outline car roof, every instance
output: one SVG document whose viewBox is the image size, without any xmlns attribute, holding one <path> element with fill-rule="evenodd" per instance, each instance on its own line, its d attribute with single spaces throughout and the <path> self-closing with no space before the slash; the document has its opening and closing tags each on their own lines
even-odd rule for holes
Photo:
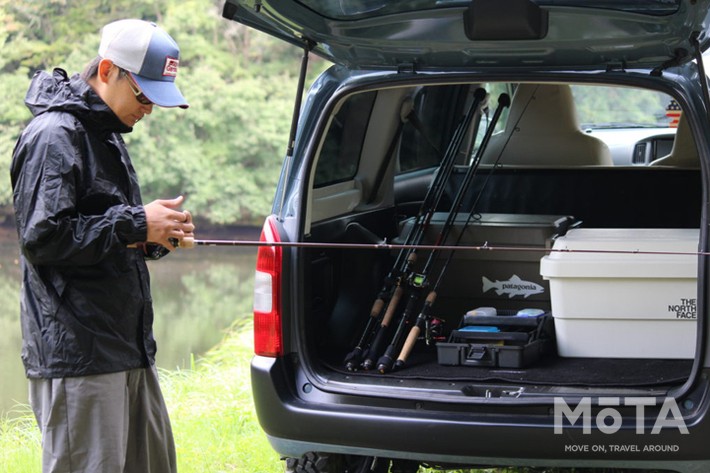
<svg viewBox="0 0 710 473">
<path fill-rule="evenodd" d="M 691 61 L 695 42 L 704 51 L 710 44 L 707 32 L 710 21 L 710 0 L 415 0 L 341 0 L 335 3 L 316 0 L 226 0 L 223 16 L 302 47 L 306 47 L 326 59 L 353 69 L 407 69 L 420 70 L 474 68 L 521 68 L 583 70 L 618 68 L 653 68 Z"/>
</svg>

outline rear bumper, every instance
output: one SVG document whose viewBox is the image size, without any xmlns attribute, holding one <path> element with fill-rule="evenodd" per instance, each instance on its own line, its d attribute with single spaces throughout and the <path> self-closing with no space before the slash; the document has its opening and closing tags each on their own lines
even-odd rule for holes
<svg viewBox="0 0 710 473">
<path fill-rule="evenodd" d="M 693 472 L 710 471 L 710 452 L 707 448 L 710 426 L 705 414 L 709 405 L 706 396 L 693 411 L 693 419 L 686 419 L 687 434 L 675 427 L 664 427 L 657 433 L 651 433 L 653 422 L 640 434 L 632 424 L 607 435 L 594 427 L 586 434 L 580 423 L 555 433 L 553 409 L 549 406 L 502 407 L 493 405 L 459 406 L 455 410 L 424 402 L 385 400 L 362 397 L 362 403 L 354 403 L 352 396 L 347 399 L 319 391 L 312 384 L 297 382 L 291 367 L 281 359 L 255 357 L 252 362 L 252 387 L 258 418 L 272 445 L 281 455 L 297 457 L 308 451 L 319 451 L 418 460 L 422 462 L 512 466 L 568 466 L 650 468 Z M 614 419 L 605 418 L 607 425 Z"/>
</svg>

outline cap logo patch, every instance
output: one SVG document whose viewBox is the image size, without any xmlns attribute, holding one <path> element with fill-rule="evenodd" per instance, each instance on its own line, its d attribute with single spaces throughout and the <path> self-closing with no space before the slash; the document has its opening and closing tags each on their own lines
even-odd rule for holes
<svg viewBox="0 0 710 473">
<path fill-rule="evenodd" d="M 166 59 L 164 68 L 163 72 L 163 76 L 169 76 L 176 77 L 179 63 L 179 59 L 167 56 Z"/>
</svg>

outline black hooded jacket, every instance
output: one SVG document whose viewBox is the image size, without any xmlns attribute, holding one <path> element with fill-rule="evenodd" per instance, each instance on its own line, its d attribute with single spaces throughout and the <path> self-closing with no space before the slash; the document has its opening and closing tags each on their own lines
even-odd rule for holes
<svg viewBox="0 0 710 473">
<path fill-rule="evenodd" d="M 84 80 L 77 76 L 68 79 L 65 71 L 56 68 L 53 73 L 38 72 L 33 79 L 25 101 L 34 116 L 15 146 L 11 168 L 11 180 L 21 255 L 23 282 L 21 292 L 22 357 L 28 378 L 50 378 L 93 375 L 144 367 L 153 364 L 156 348 L 152 333 L 153 314 L 148 270 L 141 249 L 126 248 L 128 244 L 145 241 L 147 234 L 146 219 L 136 175 L 120 134 L 130 131 Z"/>
</svg>

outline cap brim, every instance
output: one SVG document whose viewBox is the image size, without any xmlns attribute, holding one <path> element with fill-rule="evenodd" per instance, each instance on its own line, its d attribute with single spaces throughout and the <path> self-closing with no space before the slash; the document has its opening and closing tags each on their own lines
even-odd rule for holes
<svg viewBox="0 0 710 473">
<path fill-rule="evenodd" d="M 173 107 L 188 108 L 189 105 L 173 81 L 163 81 L 153 80 L 131 73 L 131 75 L 147 98 L 156 105 L 163 107 Z"/>
</svg>

